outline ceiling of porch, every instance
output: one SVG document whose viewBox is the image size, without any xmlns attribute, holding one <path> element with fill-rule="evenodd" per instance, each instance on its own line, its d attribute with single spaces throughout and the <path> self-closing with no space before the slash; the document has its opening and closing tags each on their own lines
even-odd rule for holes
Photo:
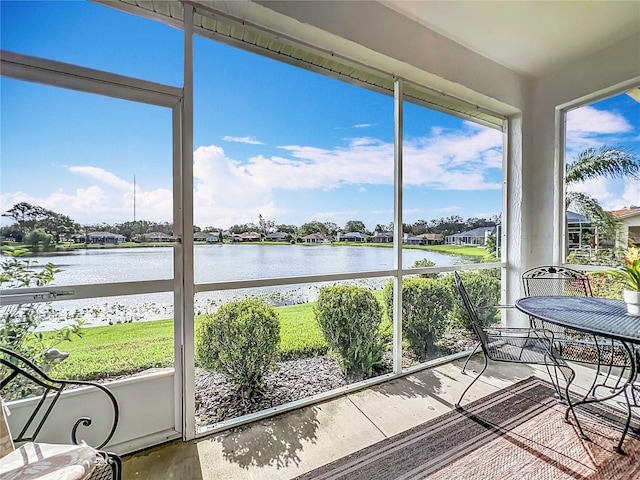
<svg viewBox="0 0 640 480">
<path fill-rule="evenodd" d="M 449 38 L 471 50 L 527 77 L 535 78 L 579 60 L 640 32 L 640 2 L 636 0 L 628 1 L 428 1 L 380 0 L 381 4 Z M 639 58 L 629 60 L 639 62 Z"/>
</svg>

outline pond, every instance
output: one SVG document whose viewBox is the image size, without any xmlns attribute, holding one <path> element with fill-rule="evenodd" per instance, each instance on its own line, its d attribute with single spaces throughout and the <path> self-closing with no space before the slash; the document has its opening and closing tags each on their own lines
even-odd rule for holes
<svg viewBox="0 0 640 480">
<path fill-rule="evenodd" d="M 195 245 L 195 283 L 201 283 L 351 272 L 393 269 L 393 249 L 381 247 L 317 245 L 287 245 L 226 244 L 222 245 Z M 52 263 L 62 270 L 56 277 L 55 285 L 99 284 L 115 282 L 169 279 L 173 278 L 173 256 L 171 247 L 143 247 L 137 248 L 82 250 L 67 252 L 40 254 L 33 258 L 40 264 Z M 438 266 L 452 265 L 461 261 L 461 257 L 415 249 L 403 249 L 403 266 L 408 269 L 417 260 L 425 258 L 432 261 Z"/>
</svg>

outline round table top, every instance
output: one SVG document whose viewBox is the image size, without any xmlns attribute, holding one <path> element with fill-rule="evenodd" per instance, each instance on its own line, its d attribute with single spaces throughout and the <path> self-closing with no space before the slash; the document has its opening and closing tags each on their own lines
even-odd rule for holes
<svg viewBox="0 0 640 480">
<path fill-rule="evenodd" d="M 605 337 L 632 343 L 640 344 L 640 316 L 635 316 L 628 314 L 626 304 L 621 300 L 608 299 L 592 297 L 556 296 L 536 296 L 519 299 L 515 302 L 515 306 L 521 311 L 531 316 L 554 324 Z"/>
</svg>

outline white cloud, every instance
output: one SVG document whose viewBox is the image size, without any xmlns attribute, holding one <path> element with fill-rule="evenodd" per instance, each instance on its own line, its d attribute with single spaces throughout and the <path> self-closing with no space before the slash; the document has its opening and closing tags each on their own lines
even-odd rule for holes
<svg viewBox="0 0 640 480">
<path fill-rule="evenodd" d="M 502 165 L 502 136 L 500 132 L 488 129 L 476 131 L 472 135 L 467 132 L 442 133 L 438 136 L 425 139 L 414 139 L 406 143 L 403 149 L 405 162 L 404 169 L 404 182 L 408 185 L 418 185 L 438 189 L 466 190 L 502 189 L 501 181 L 487 180 L 488 169 L 500 169 Z"/>
<path fill-rule="evenodd" d="M 640 181 L 636 180 L 616 180 L 601 178 L 589 180 L 581 184 L 572 185 L 569 191 L 585 193 L 590 195 L 599 201 L 604 209 L 608 211 L 621 209 L 633 205 L 637 206 L 640 205 Z"/>
<path fill-rule="evenodd" d="M 429 210 L 435 214 L 450 216 L 449 215 L 459 214 L 464 209 L 460 206 L 450 206 L 448 207 L 434 209 Z"/>
<path fill-rule="evenodd" d="M 70 172 L 85 176 L 99 181 L 109 186 L 122 190 L 131 190 L 134 185 L 101 168 L 92 166 L 72 166 L 67 168 Z"/>
<path fill-rule="evenodd" d="M 208 226 L 227 226 L 238 223 L 255 222 L 259 214 L 272 219 L 276 210 L 273 202 L 272 193 L 274 185 L 270 183 L 270 177 L 259 177 L 249 171 L 246 165 L 242 165 L 227 157 L 221 147 L 212 146 L 200 147 L 194 152 L 194 220 L 197 225 Z"/>
<path fill-rule="evenodd" d="M 618 198 L 608 202 L 604 207 L 608 210 L 616 210 L 626 208 L 630 206 L 640 206 L 640 180 L 630 180 L 628 179 L 623 182 L 622 192 Z"/>
<path fill-rule="evenodd" d="M 18 202 L 26 202 L 46 208 L 56 212 L 65 214 L 80 224 L 95 223 L 117 223 L 133 219 L 133 192 L 128 192 L 121 194 L 106 191 L 101 187 L 94 185 L 83 188 L 77 188 L 72 194 L 59 190 L 44 196 L 31 195 L 21 192 L 0 195 L 0 204 L 2 211 L 6 211 Z M 172 217 L 172 191 L 161 189 L 157 189 L 149 192 L 138 191 L 136 198 L 136 218 L 154 221 L 169 221 Z"/>
<path fill-rule="evenodd" d="M 588 148 L 596 148 L 606 144 L 617 143 L 617 136 L 632 131 L 633 127 L 624 116 L 611 111 L 599 110 L 591 106 L 585 106 L 567 112 L 566 127 L 567 149 L 573 155 Z"/>
<path fill-rule="evenodd" d="M 352 218 L 360 215 L 360 212 L 356 210 L 352 210 L 346 211 L 332 211 L 318 212 L 314 214 L 314 218 L 317 218 L 321 220 L 328 221 L 334 221 L 334 222 L 338 219 Z"/>
<path fill-rule="evenodd" d="M 624 116 L 611 111 L 599 110 L 591 106 L 585 106 L 567 112 L 567 122 L 566 129 L 568 133 L 584 132 L 590 134 L 608 134 L 630 132 L 633 128 L 629 123 Z"/>
<path fill-rule="evenodd" d="M 244 137 L 225 136 L 224 135 L 223 140 L 230 142 L 242 143 L 254 145 L 264 145 L 264 143 L 257 140 L 253 137 L 248 136 Z"/>
<path fill-rule="evenodd" d="M 374 124 L 364 123 L 363 124 L 359 124 L 353 125 L 353 128 L 369 128 L 373 126 L 374 126 Z"/>
<path fill-rule="evenodd" d="M 246 171 L 257 178 L 273 178 L 271 184 L 293 189 L 301 188 L 330 190 L 343 185 L 361 184 L 388 185 L 393 184 L 393 144 L 366 137 L 349 139 L 347 146 L 328 149 L 296 145 L 279 146 L 291 155 L 294 159 L 257 157 L 250 159 Z M 487 180 L 488 170 L 502 168 L 502 133 L 487 129 L 468 132 L 456 132 L 442 133 L 436 137 L 411 139 L 406 142 L 403 149 L 405 162 L 404 169 L 404 185 L 418 185 L 441 189 L 468 190 L 501 189 L 501 182 Z"/>
<path fill-rule="evenodd" d="M 420 208 L 404 208 L 403 211 L 403 215 L 410 215 L 416 213 L 422 213 L 424 210 Z"/>
<path fill-rule="evenodd" d="M 379 216 L 383 215 L 388 216 L 392 218 L 394 213 L 394 209 L 384 209 L 380 210 L 371 210 L 369 213 L 373 215 Z"/>
<path fill-rule="evenodd" d="M 612 188 L 610 180 L 605 178 L 593 178 L 579 184 L 573 184 L 566 190 L 570 191 L 589 194 L 600 202 L 604 202 L 612 197 L 611 188 Z"/>
</svg>

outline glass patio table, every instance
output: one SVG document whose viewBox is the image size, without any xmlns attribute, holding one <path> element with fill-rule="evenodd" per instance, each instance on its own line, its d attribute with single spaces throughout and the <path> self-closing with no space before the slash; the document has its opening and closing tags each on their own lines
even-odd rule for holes
<svg viewBox="0 0 640 480">
<path fill-rule="evenodd" d="M 611 390 L 611 394 L 597 399 L 593 390 L 593 397 L 573 403 L 573 407 L 582 404 L 605 401 L 620 395 L 624 395 L 627 411 L 627 416 L 624 428 L 616 450 L 621 454 L 624 439 L 629 429 L 633 407 L 639 407 L 640 386 L 637 382 L 640 359 L 640 317 L 628 314 L 625 303 L 621 300 L 607 299 L 592 297 L 550 296 L 538 296 L 519 299 L 515 303 L 516 308 L 526 314 L 546 322 L 585 333 L 619 342 L 631 358 L 629 374 Z M 584 438 L 584 434 L 578 423 L 578 429 Z M 594 346 L 599 349 L 599 344 L 595 340 Z"/>
</svg>

